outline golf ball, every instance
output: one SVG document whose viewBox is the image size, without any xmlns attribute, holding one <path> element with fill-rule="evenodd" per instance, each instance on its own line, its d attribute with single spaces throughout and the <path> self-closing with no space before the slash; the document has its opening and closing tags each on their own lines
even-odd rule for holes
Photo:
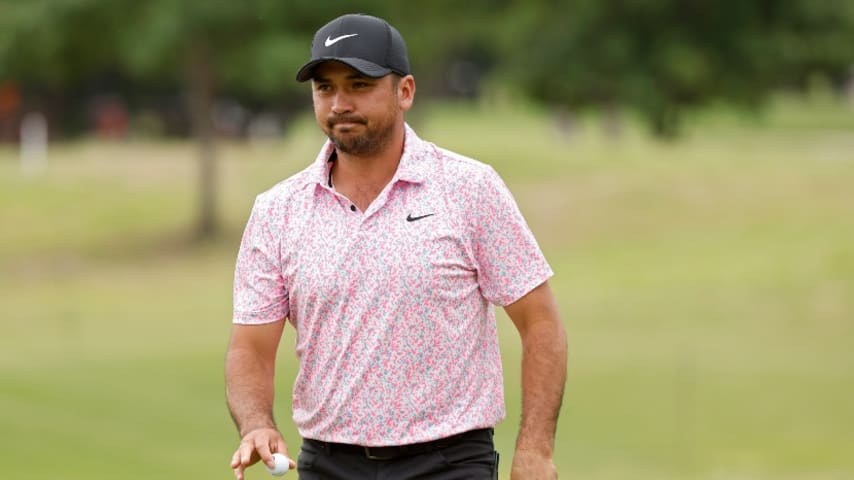
<svg viewBox="0 0 854 480">
<path fill-rule="evenodd" d="M 289 470 L 290 466 L 289 464 L 290 460 L 284 455 L 280 453 L 273 453 L 273 459 L 275 464 L 273 468 L 265 465 L 268 472 L 272 475 L 277 476 L 281 476 L 285 474 Z"/>
</svg>

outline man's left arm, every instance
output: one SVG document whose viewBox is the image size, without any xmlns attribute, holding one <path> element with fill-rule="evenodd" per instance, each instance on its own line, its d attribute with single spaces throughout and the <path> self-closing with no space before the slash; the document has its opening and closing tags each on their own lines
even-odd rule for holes
<svg viewBox="0 0 854 480">
<path fill-rule="evenodd" d="M 522 418 L 511 473 L 511 479 L 557 479 L 557 474 L 553 459 L 556 428 L 566 380 L 567 360 L 567 338 L 550 286 L 546 281 L 515 302 L 504 307 L 520 334 L 523 349 L 522 360 Z"/>
</svg>

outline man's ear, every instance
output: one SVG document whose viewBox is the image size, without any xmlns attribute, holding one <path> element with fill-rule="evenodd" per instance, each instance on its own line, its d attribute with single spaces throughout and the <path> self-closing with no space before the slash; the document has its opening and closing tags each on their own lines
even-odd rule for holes
<svg viewBox="0 0 854 480">
<path fill-rule="evenodd" d="M 408 111 L 411 107 L 413 103 L 416 89 L 415 81 L 413 75 L 406 75 L 400 79 L 397 86 L 397 90 L 399 105 L 402 111 Z"/>
</svg>

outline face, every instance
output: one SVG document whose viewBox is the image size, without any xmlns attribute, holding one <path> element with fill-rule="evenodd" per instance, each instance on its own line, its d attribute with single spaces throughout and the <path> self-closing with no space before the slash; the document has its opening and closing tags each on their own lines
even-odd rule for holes
<svg viewBox="0 0 854 480">
<path fill-rule="evenodd" d="M 316 67 L 312 82 L 313 100 L 316 118 L 319 125 L 340 152 L 356 156 L 370 156 L 381 152 L 389 143 L 397 128 L 403 128 L 403 113 L 411 107 L 414 91 L 414 81 L 410 75 L 399 79 L 392 74 L 378 79 L 363 76 L 355 70 L 338 62 L 326 62 Z"/>
</svg>

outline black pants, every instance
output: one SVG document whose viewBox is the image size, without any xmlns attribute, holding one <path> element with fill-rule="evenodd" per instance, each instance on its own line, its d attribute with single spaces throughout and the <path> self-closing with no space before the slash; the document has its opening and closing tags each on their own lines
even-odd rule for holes
<svg viewBox="0 0 854 480">
<path fill-rule="evenodd" d="M 429 452 L 398 457 L 387 460 L 373 460 L 357 450 L 344 450 L 308 439 L 304 440 L 298 459 L 298 471 L 300 480 L 348 480 L 361 479 L 384 480 L 493 480 L 498 478 L 498 454 L 494 448 L 491 429 L 477 432 L 454 444 Z"/>
</svg>

